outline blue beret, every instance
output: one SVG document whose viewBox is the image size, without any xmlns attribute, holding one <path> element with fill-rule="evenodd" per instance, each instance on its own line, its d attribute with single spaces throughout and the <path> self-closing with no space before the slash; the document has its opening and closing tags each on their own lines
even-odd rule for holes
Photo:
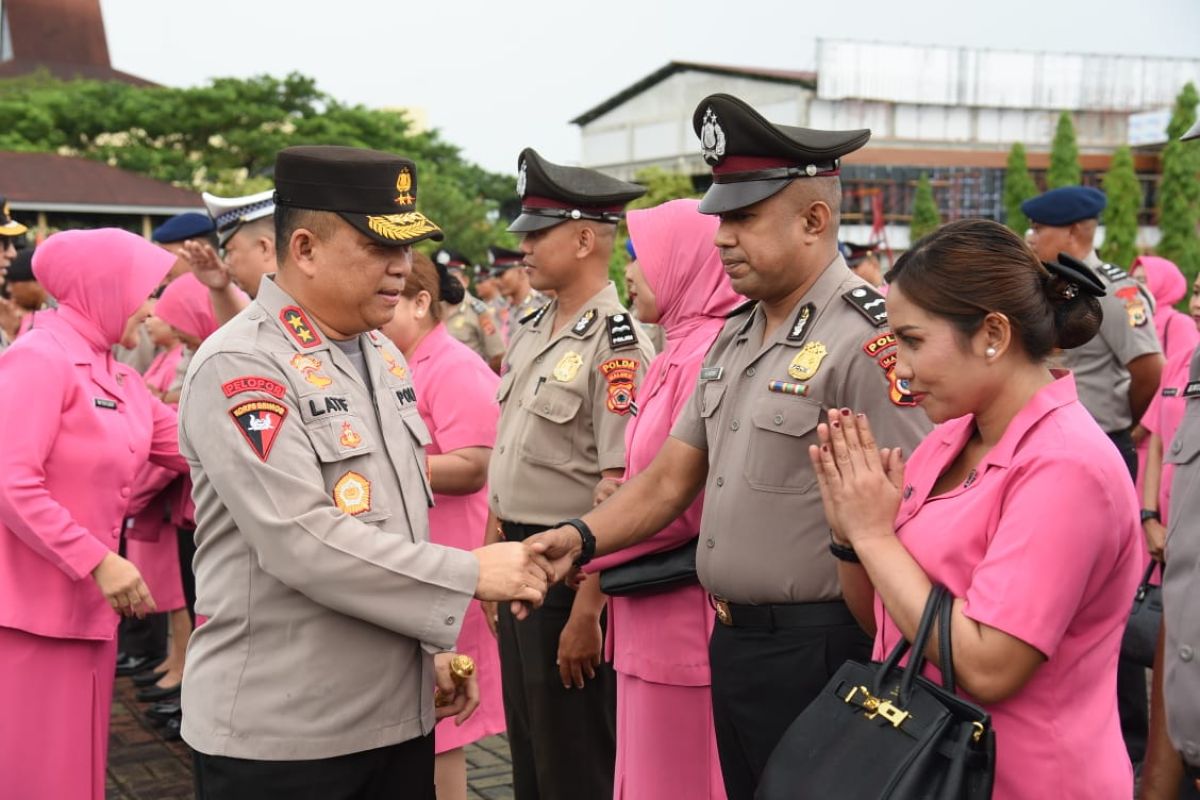
<svg viewBox="0 0 1200 800">
<path fill-rule="evenodd" d="M 163 244 L 177 242 L 210 234 L 215 230 L 215 225 L 212 219 L 206 214 L 195 212 L 188 212 L 171 217 L 158 227 L 153 230 L 151 238 L 156 243 Z"/>
<path fill-rule="evenodd" d="M 1081 220 L 1097 218 L 1106 206 L 1106 195 L 1094 187 L 1076 186 L 1053 189 L 1022 203 L 1021 210 L 1032 221 L 1040 224 L 1060 227 L 1070 225 Z"/>
</svg>

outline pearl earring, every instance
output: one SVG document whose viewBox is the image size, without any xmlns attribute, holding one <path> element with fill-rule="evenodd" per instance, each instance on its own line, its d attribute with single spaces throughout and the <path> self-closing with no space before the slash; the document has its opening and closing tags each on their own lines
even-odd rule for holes
<svg viewBox="0 0 1200 800">
<path fill-rule="evenodd" d="M 989 358 L 994 358 L 997 354 L 997 350 L 993 347 L 988 347 L 985 352 L 985 355 Z"/>
</svg>

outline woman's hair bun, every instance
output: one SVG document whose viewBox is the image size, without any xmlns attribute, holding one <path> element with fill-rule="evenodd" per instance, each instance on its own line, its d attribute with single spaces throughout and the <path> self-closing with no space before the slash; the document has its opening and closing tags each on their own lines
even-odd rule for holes
<svg viewBox="0 0 1200 800">
<path fill-rule="evenodd" d="M 438 263 L 437 268 L 439 279 L 439 292 L 441 300 L 455 306 L 465 298 L 465 290 L 460 281 L 450 274 L 447 268 Z"/>
<path fill-rule="evenodd" d="M 1085 263 L 1061 252 L 1055 262 L 1042 262 L 1048 273 L 1043 282 L 1043 289 L 1054 313 L 1055 345 L 1062 349 L 1072 349 L 1087 343 L 1097 334 L 1103 319 L 1103 313 L 1098 298 L 1106 294 L 1105 286 Z"/>
</svg>

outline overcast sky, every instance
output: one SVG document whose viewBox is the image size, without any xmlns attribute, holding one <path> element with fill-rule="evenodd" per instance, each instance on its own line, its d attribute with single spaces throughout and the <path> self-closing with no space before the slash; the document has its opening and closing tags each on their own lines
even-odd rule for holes
<svg viewBox="0 0 1200 800">
<path fill-rule="evenodd" d="M 496 0 L 207 0 L 198 4 L 166 0 L 101 0 L 113 66 L 163 84 L 190 87 L 217 76 L 282 75 L 295 70 L 315 77 L 321 89 L 342 100 L 378 107 L 410 106 L 424 109 L 430 122 L 470 158 L 492 170 L 514 173 L 517 152 L 530 145 L 552 160 L 570 163 L 579 160 L 579 130 L 568 121 L 673 59 L 788 69 L 812 69 L 817 37 L 997 48 L 1171 56 L 1200 58 L 1200 0 L 838 0 L 624 0 L 521 3 Z"/>
</svg>

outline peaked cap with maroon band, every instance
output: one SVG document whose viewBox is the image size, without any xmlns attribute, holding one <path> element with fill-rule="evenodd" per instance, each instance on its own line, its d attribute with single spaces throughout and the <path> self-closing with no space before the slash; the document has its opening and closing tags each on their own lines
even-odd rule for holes
<svg viewBox="0 0 1200 800">
<path fill-rule="evenodd" d="M 519 155 L 517 190 L 522 202 L 521 213 L 508 228 L 509 232 L 524 233 L 545 229 L 566 221 L 584 219 L 616 224 L 622 217 L 626 203 L 645 194 L 646 189 L 639 185 L 619 180 L 592 169 L 559 165 L 547 161 L 531 148 L 527 148 Z"/>
<path fill-rule="evenodd" d="M 827 131 L 773 124 L 742 100 L 727 94 L 714 94 L 701 101 L 693 114 L 693 126 L 701 144 L 701 154 L 713 170 L 713 183 L 700 203 L 699 210 L 707 214 L 718 214 L 746 207 L 776 194 L 796 178 L 838 175 L 841 156 L 861 148 L 870 138 L 871 130 Z"/>
<path fill-rule="evenodd" d="M 491 245 L 488 249 L 488 259 L 490 267 L 490 276 L 494 277 L 509 269 L 523 264 L 524 256 L 522 252 Z"/>
</svg>

